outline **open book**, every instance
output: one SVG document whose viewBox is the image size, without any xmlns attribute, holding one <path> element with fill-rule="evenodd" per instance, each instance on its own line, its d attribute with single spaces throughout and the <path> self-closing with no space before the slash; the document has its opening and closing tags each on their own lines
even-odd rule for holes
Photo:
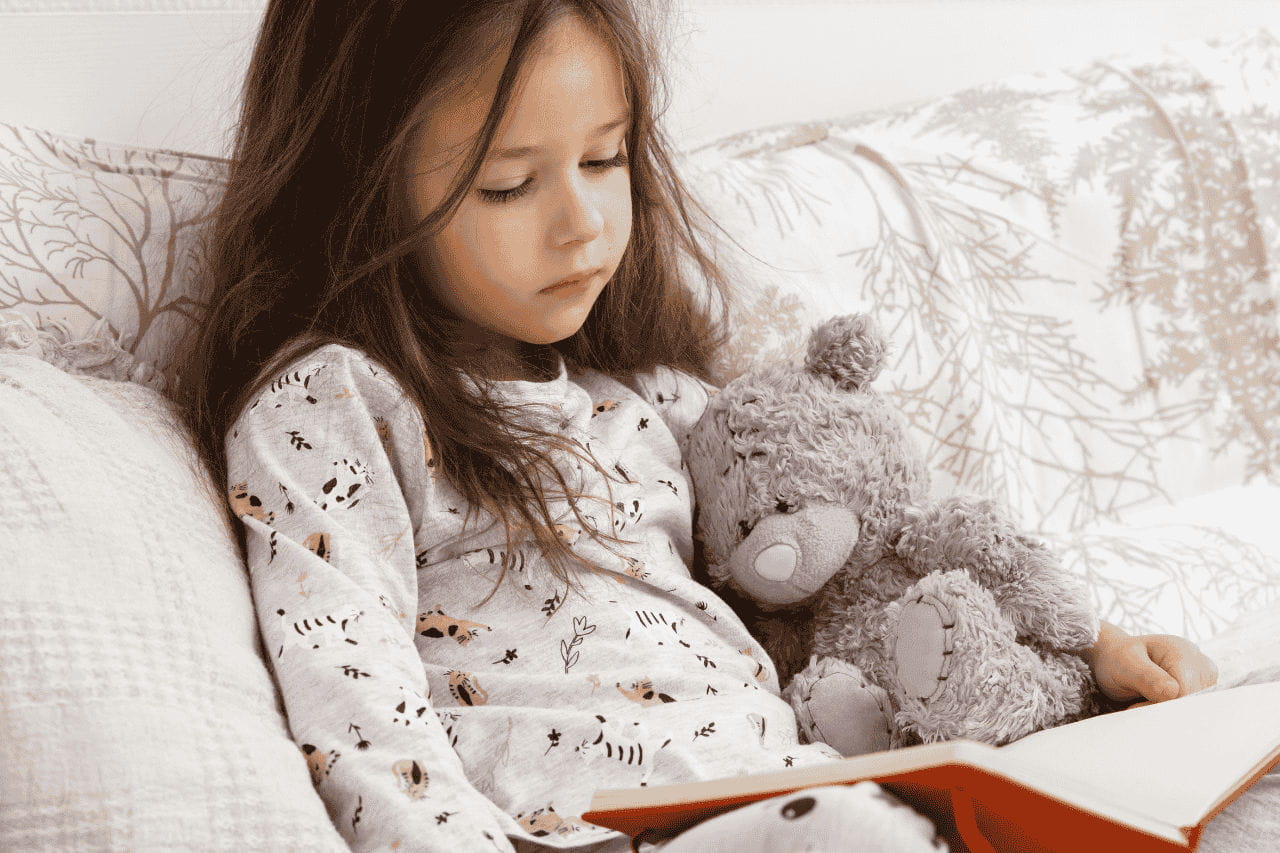
<svg viewBox="0 0 1280 853">
<path fill-rule="evenodd" d="M 932 818 L 954 851 L 1018 850 L 1023 851 L 1086 850 L 1166 851 L 1194 849 L 1207 822 L 1280 761 L 1280 681 L 1200 692 L 1169 701 L 1130 708 L 1038 732 L 1000 748 L 962 739 L 863 755 L 814 766 L 690 783 L 596 791 L 583 819 L 634 836 L 647 827 L 677 829 L 746 803 L 808 787 L 873 780 Z"/>
</svg>

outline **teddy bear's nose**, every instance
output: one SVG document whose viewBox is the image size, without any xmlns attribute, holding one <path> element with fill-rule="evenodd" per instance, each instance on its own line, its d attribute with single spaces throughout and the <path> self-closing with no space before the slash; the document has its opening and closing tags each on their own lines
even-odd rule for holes
<svg viewBox="0 0 1280 853">
<path fill-rule="evenodd" d="M 790 578 L 795 570 L 799 556 L 795 548 L 786 542 L 779 542 L 766 547 L 757 555 L 755 563 L 755 571 L 763 578 L 774 581 L 784 581 Z"/>
</svg>

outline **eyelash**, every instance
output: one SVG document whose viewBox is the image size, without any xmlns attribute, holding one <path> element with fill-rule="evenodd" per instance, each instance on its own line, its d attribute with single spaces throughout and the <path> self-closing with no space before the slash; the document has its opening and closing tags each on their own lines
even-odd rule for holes
<svg viewBox="0 0 1280 853">
<path fill-rule="evenodd" d="M 481 197 L 488 202 L 501 203 L 512 201 L 529 192 L 531 184 L 531 180 L 527 180 L 518 186 L 509 190 L 496 190 L 479 189 L 478 191 Z M 590 168 L 603 172 L 624 166 L 630 161 L 626 152 L 620 152 L 614 157 L 606 160 L 588 161 L 585 165 Z"/>
</svg>

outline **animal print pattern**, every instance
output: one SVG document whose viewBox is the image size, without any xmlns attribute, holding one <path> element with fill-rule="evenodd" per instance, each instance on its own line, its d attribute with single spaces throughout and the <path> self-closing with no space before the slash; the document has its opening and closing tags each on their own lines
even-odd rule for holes
<svg viewBox="0 0 1280 853">
<path fill-rule="evenodd" d="M 771 662 L 724 602 L 691 578 L 693 499 L 683 456 L 689 429 L 717 389 L 683 372 L 661 367 L 623 384 L 596 372 L 569 373 L 563 363 L 555 381 L 499 383 L 499 392 L 526 404 L 529 419 L 560 430 L 586 448 L 610 477 L 563 456 L 565 479 L 580 486 L 574 507 L 562 498 L 549 506 L 561 539 L 597 567 L 580 573 L 585 596 L 555 582 L 527 530 L 515 531 L 509 552 L 502 527 L 484 513 L 464 529 L 467 507 L 439 472 L 425 424 L 384 368 L 358 350 L 330 344 L 299 360 L 246 407 L 227 434 L 227 501 L 243 525 L 259 622 L 295 738 L 331 817 L 353 849 L 433 847 L 467 850 L 510 849 L 510 838 L 553 848 L 608 841 L 618 834 L 580 820 L 595 788 L 658 784 L 825 762 L 839 756 L 824 744 L 801 745 Z M 596 530 L 628 540 L 611 553 L 595 537 Z M 488 602 L 480 605 L 505 566 L 508 578 Z"/>
</svg>

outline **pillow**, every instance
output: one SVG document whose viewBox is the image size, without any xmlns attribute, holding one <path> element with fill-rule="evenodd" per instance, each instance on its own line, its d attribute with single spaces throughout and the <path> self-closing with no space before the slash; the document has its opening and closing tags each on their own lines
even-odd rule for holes
<svg viewBox="0 0 1280 853">
<path fill-rule="evenodd" d="M 890 360 L 876 387 L 895 395 L 934 474 L 935 495 L 967 490 L 1005 500 L 1031 528 L 1063 532 L 1263 478 L 1280 484 L 1280 320 L 1275 273 L 1280 256 L 1280 39 L 1260 28 L 1222 39 L 1178 43 L 1060 71 L 1016 76 L 901 109 L 751 130 L 690 151 L 680 163 L 687 181 L 725 231 L 715 248 L 734 278 L 731 342 L 715 367 L 719 382 L 771 359 L 799 359 L 806 332 L 831 314 L 868 310 L 892 342 Z"/>
<path fill-rule="evenodd" d="M 138 359 L 122 348 L 107 326 L 105 319 L 100 319 L 86 330 L 83 337 L 75 337 L 64 319 L 46 320 L 38 327 L 29 316 L 13 311 L 0 311 L 0 351 L 30 355 L 47 362 L 69 373 L 137 383 L 162 393 L 166 387 L 166 376 L 154 369 L 150 363 Z"/>
<path fill-rule="evenodd" d="M 69 336 L 82 337 L 100 323 L 150 373 L 166 373 L 176 342 L 192 327 L 201 306 L 191 300 L 193 275 L 202 253 L 200 224 L 215 205 L 225 183 L 226 160 L 164 149 L 147 149 L 58 134 L 34 128 L 0 123 L 0 292 L 0 310 L 25 314 L 37 328 L 53 328 L 56 321 Z"/>
<path fill-rule="evenodd" d="M 248 581 L 231 531 L 166 397 L 138 382 L 72 375 L 30 353 L 0 352 L 0 528 L 4 533 L 4 578 L 0 594 L 0 849 L 347 849 L 314 790 L 305 758 L 294 744 L 260 645 Z M 85 356 L 66 350 L 59 355 L 66 363 Z"/>
<path fill-rule="evenodd" d="M 1280 487 L 1264 483 L 1222 489 L 1160 507 L 1130 513 L 1123 524 L 1103 521 L 1069 533 L 1047 534 L 1043 537 L 1068 568 L 1084 578 L 1099 616 L 1131 633 L 1174 633 L 1200 643 L 1217 637 L 1246 613 L 1280 609 L 1280 530 L 1275 523 L 1280 504 Z"/>
</svg>

